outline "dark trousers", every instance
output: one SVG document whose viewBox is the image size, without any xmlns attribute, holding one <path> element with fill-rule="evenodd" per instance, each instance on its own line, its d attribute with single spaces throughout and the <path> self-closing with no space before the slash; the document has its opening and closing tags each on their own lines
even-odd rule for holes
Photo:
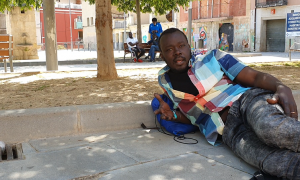
<svg viewBox="0 0 300 180">
<path fill-rule="evenodd" d="M 300 138 L 300 122 L 284 114 L 281 107 L 277 104 L 273 105 L 268 104 L 267 99 L 272 97 L 272 92 L 260 89 L 252 89 L 247 91 L 235 102 L 233 104 L 229 111 L 222 138 L 224 143 L 230 147 L 235 154 L 250 164 L 271 175 L 296 180 L 300 179 L 300 154 L 298 153 L 300 149 L 299 144 Z"/>
<path fill-rule="evenodd" d="M 134 53 L 136 57 L 137 60 L 142 56 L 145 54 L 145 50 L 140 48 L 132 47 L 131 49 Z"/>
</svg>

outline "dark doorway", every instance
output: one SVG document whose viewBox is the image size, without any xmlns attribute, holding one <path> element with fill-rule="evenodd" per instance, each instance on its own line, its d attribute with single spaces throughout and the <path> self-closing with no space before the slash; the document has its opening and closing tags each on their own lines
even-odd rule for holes
<svg viewBox="0 0 300 180">
<path fill-rule="evenodd" d="M 81 42 L 83 39 L 83 31 L 78 31 L 78 40 L 79 38 Z"/>
<path fill-rule="evenodd" d="M 234 26 L 230 23 L 224 23 L 219 29 L 219 37 L 221 37 L 222 33 L 223 33 L 227 34 L 227 38 L 229 45 L 229 51 L 233 51 L 233 47 L 234 31 Z"/>
<path fill-rule="evenodd" d="M 281 19 L 277 20 L 268 20 L 266 24 L 266 46 L 267 52 L 284 52 L 285 50 L 285 23 L 286 25 L 285 19 Z"/>
</svg>

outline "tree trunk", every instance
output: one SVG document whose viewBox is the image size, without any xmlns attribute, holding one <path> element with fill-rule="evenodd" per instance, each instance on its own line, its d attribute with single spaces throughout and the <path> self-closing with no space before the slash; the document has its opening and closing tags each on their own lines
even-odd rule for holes
<svg viewBox="0 0 300 180">
<path fill-rule="evenodd" d="M 141 24 L 140 9 L 140 0 L 136 0 L 136 6 L 137 22 L 137 38 L 140 43 L 142 43 L 142 39 L 141 28 Z"/>
<path fill-rule="evenodd" d="M 118 77 L 115 65 L 114 52 L 113 48 L 112 23 L 111 4 L 111 0 L 96 0 L 95 2 L 96 14 L 96 19 L 95 25 L 96 29 L 97 47 L 97 78 L 106 79 L 115 79 Z"/>
<path fill-rule="evenodd" d="M 55 11 L 54 1 L 44 0 L 43 0 L 44 24 L 45 43 L 46 63 L 46 67 L 47 71 L 58 70 L 57 48 L 56 26 Z"/>
</svg>

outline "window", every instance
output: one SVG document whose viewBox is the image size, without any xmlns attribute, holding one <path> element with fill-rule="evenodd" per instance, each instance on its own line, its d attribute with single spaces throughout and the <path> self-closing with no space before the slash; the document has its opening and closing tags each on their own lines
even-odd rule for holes
<svg viewBox="0 0 300 180">
<path fill-rule="evenodd" d="M 90 22 L 88 17 L 87 20 L 87 26 L 90 26 Z"/>
<path fill-rule="evenodd" d="M 94 25 L 93 17 L 89 18 L 91 19 L 91 23 L 89 24 Z"/>
</svg>

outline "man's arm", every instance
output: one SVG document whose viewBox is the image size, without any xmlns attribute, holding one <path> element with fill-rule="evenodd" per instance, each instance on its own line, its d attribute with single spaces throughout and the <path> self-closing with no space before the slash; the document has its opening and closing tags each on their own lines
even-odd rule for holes
<svg viewBox="0 0 300 180">
<path fill-rule="evenodd" d="M 151 23 L 149 26 L 149 33 L 152 34 L 151 29 Z"/>
<path fill-rule="evenodd" d="M 131 45 L 129 46 L 134 46 L 138 44 L 138 41 L 134 42 L 136 43 L 130 42 L 129 43 L 127 39 L 127 44 Z"/>
<path fill-rule="evenodd" d="M 298 117 L 297 106 L 293 97 L 291 89 L 285 85 L 276 78 L 273 76 L 269 74 L 257 71 L 249 67 L 245 67 L 236 77 L 234 80 L 234 82 L 247 87 L 256 87 L 264 89 L 273 91 L 274 95 L 272 99 L 268 99 L 267 101 L 271 104 L 279 104 L 282 106 L 284 111 L 286 115 L 298 119 Z"/>
</svg>

